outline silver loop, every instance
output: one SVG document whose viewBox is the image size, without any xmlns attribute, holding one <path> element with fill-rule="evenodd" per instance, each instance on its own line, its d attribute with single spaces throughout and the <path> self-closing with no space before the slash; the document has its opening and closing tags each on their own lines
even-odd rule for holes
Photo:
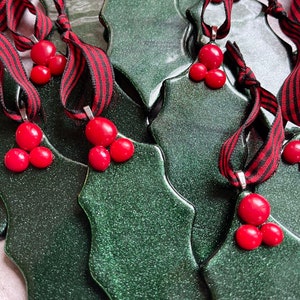
<svg viewBox="0 0 300 300">
<path fill-rule="evenodd" d="M 90 120 L 94 119 L 94 116 L 92 111 L 90 107 L 91 106 L 84 106 L 83 109 L 84 110 L 86 114 L 89 119 Z"/>
<path fill-rule="evenodd" d="M 211 29 L 211 41 L 215 41 L 217 37 L 217 34 L 218 26 L 212 26 Z"/>
<path fill-rule="evenodd" d="M 240 170 L 236 172 L 236 175 L 238 179 L 241 186 L 242 190 L 246 189 L 247 184 L 246 181 L 245 175 L 243 171 Z"/>
</svg>

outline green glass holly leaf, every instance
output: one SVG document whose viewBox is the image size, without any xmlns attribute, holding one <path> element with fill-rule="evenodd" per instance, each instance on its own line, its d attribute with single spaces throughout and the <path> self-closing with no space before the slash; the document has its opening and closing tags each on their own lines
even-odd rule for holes
<svg viewBox="0 0 300 300">
<path fill-rule="evenodd" d="M 188 53 L 189 51 L 186 46 L 190 33 L 189 21 L 183 17 L 182 12 L 183 8 L 179 11 L 179 2 L 171 0 L 131 1 L 123 1 L 121 6 L 119 1 L 111 0 L 105 3 L 100 17 L 102 21 L 108 29 L 109 37 L 108 53 L 113 64 L 122 80 L 126 82 L 123 89 L 135 89 L 139 94 L 146 107 L 150 108 L 158 96 L 161 85 L 164 79 L 178 74 L 190 64 L 192 60 Z M 196 1 L 185 1 L 186 5 L 193 5 Z"/>
<path fill-rule="evenodd" d="M 79 196 L 79 202 L 85 211 L 90 221 L 92 233 L 92 242 L 90 258 L 90 270 L 93 277 L 105 290 L 112 299 L 207 299 L 207 291 L 198 274 L 198 268 L 193 256 L 190 243 L 190 236 L 195 212 L 193 207 L 175 193 L 166 180 L 164 172 L 164 164 L 161 153 L 156 146 L 143 144 L 135 143 L 135 153 L 132 159 L 122 164 L 113 163 L 103 174 L 89 169 L 88 176 L 82 191 Z"/>
<path fill-rule="evenodd" d="M 196 218 L 193 226 L 192 245 L 197 262 L 202 262 L 210 256 L 215 251 L 226 235 L 229 228 L 229 222 L 233 214 L 235 192 L 220 174 L 218 167 L 219 152 L 223 142 L 238 128 L 247 106 L 247 100 L 236 92 L 229 84 L 218 90 L 208 89 L 203 82 L 197 83 L 190 81 L 186 70 L 182 75 L 165 81 L 163 88 L 163 101 L 161 110 L 150 126 L 154 139 L 161 148 L 165 156 L 166 164 L 166 174 L 172 185 L 181 195 L 196 207 Z"/>
<path fill-rule="evenodd" d="M 81 189 L 86 176 L 87 167 L 63 157 L 44 139 L 43 145 L 51 148 L 55 156 L 53 164 L 45 170 L 39 170 L 32 167 L 21 173 L 13 173 L 6 169 L 4 165 L 0 165 L 0 193 L 7 209 L 8 219 L 8 224 L 6 240 L 6 253 L 16 264 L 20 269 L 25 277 L 29 299 L 107 299 L 106 295 L 93 280 L 88 271 L 88 260 L 90 245 L 90 228 L 89 223 L 83 211 L 78 204 L 77 197 Z M 17 125 L 1 115 L 0 138 L 6 142 L 0 144 L 0 154 L 3 158 L 5 153 L 14 146 L 14 135 Z"/>
<path fill-rule="evenodd" d="M 255 250 L 249 251 L 240 249 L 236 244 L 234 236 L 235 232 L 241 224 L 236 216 L 231 226 L 230 232 L 221 248 L 203 268 L 203 272 L 213 298 L 226 300 L 237 299 L 247 299 L 251 300 L 262 299 L 300 299 L 300 293 L 299 285 L 300 275 L 300 241 L 299 236 L 297 237 L 285 227 L 280 225 L 284 232 L 285 236 L 283 242 L 279 246 L 271 248 L 266 246 L 261 246 Z M 269 221 L 277 223 L 277 221 L 270 216 Z"/>
</svg>

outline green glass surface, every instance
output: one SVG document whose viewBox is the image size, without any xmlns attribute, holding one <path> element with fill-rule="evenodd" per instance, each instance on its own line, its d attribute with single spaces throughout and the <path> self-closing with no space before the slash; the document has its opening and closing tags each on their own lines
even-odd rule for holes
<svg viewBox="0 0 300 300">
<path fill-rule="evenodd" d="M 63 157 L 44 139 L 43 145 L 50 147 L 56 156 L 54 162 L 48 169 L 40 170 L 31 167 L 23 172 L 16 174 L 6 169 L 2 163 L 0 167 L 0 193 L 7 209 L 8 219 L 8 224 L 5 248 L 6 253 L 20 269 L 26 281 L 29 299 L 108 299 L 100 288 L 94 281 L 88 272 L 88 260 L 90 244 L 90 227 L 87 219 L 83 211 L 78 204 L 77 197 L 81 189 L 86 176 L 87 167 Z M 1 116 L 0 136 L 1 140 L 5 139 L 6 143 L 1 143 L 0 148 L 1 158 L 11 148 L 15 146 L 14 135 L 17 125 L 16 123 Z"/>
<path fill-rule="evenodd" d="M 114 66 L 130 83 L 139 94 L 146 107 L 150 108 L 158 96 L 162 81 L 167 78 L 178 74 L 189 65 L 191 61 L 186 46 L 186 42 L 190 35 L 189 24 L 178 9 L 178 1 L 170 0 L 157 0 L 145 1 L 141 0 L 133 1 L 128 0 L 121 3 L 115 0 L 107 0 L 105 3 L 100 17 L 108 30 L 108 53 Z M 196 1 L 190 1 L 191 5 Z M 126 89 L 130 89 L 127 85 Z"/>
<path fill-rule="evenodd" d="M 164 172 L 164 163 L 159 149 L 155 146 L 135 143 L 135 153 L 132 159 L 122 164 L 113 163 L 103 174 L 90 170 L 84 187 L 79 197 L 79 202 L 85 211 L 91 223 L 92 237 L 92 242 L 90 258 L 90 266 L 91 274 L 104 289 L 112 299 L 207 299 L 207 292 L 204 283 L 200 280 L 198 267 L 191 250 L 190 239 L 192 224 L 195 212 L 191 205 L 175 193 L 166 180 Z"/>
<path fill-rule="evenodd" d="M 48 138 L 56 149 L 64 156 L 76 161 L 87 164 L 88 151 L 92 146 L 86 139 L 84 131 L 87 122 L 77 122 L 67 117 L 60 102 L 59 90 L 60 86 L 60 77 L 51 79 L 51 82 L 44 86 L 39 88 L 40 95 L 42 100 L 43 110 L 45 114 L 45 119 L 41 122 L 41 126 Z M 113 96 L 109 107 L 100 115 L 109 119 L 115 123 L 119 131 L 131 138 L 141 142 L 150 142 L 150 137 L 147 131 L 147 117 L 145 109 L 135 102 L 121 90 L 115 82 Z M 86 76 L 83 76 L 76 88 L 72 100 L 75 104 L 81 98 L 85 91 L 91 91 L 91 83 L 87 80 L 85 80 Z M 86 99 L 90 99 L 87 95 Z"/>
<path fill-rule="evenodd" d="M 300 293 L 299 285 L 300 275 L 300 239 L 285 227 L 279 224 L 282 228 L 285 236 L 282 244 L 276 247 L 268 247 L 263 245 L 256 249 L 251 251 L 242 250 L 236 245 L 234 236 L 235 232 L 241 224 L 239 220 L 235 217 L 228 235 L 223 245 L 203 269 L 205 277 L 210 289 L 213 299 L 222 299 L 226 300 L 239 299 L 255 300 L 284 299 L 300 299 Z M 270 216 L 269 221 L 277 223 L 277 220 Z"/>
<path fill-rule="evenodd" d="M 257 187 L 257 192 L 264 196 L 270 202 L 272 215 L 279 223 L 283 225 L 296 236 L 300 238 L 300 207 L 299 203 L 300 195 L 300 188 L 298 184 L 299 178 L 299 164 L 290 165 L 281 160 L 275 174 L 266 182 Z M 298 134 L 298 140 L 300 137 Z"/>
<path fill-rule="evenodd" d="M 151 128 L 156 142 L 162 148 L 166 162 L 166 174 L 172 185 L 180 194 L 194 205 L 196 209 L 196 218 L 193 226 L 192 245 L 197 262 L 201 263 L 213 253 L 227 234 L 229 223 L 232 217 L 235 203 L 235 191 L 220 174 L 218 168 L 219 152 L 222 144 L 238 127 L 245 112 L 247 101 L 228 84 L 217 90 L 208 89 L 203 82 L 197 83 L 191 81 L 186 71 L 181 76 L 165 81 L 164 89 L 163 105 L 161 111 L 151 124 Z"/>
<path fill-rule="evenodd" d="M 5 236 L 7 224 L 7 220 L 6 209 L 2 200 L 1 198 L 0 200 L 0 239 Z"/>
</svg>

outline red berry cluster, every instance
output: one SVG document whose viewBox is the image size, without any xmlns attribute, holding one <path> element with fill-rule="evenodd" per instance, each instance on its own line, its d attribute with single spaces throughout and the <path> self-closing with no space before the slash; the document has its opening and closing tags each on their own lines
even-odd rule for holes
<svg viewBox="0 0 300 300">
<path fill-rule="evenodd" d="M 198 54 L 198 61 L 191 66 L 189 70 L 189 75 L 190 79 L 196 82 L 204 81 L 207 86 L 212 89 L 217 89 L 222 88 L 226 81 L 226 75 L 224 71 L 219 68 L 223 61 L 223 52 L 219 47 L 214 44 L 205 44 L 200 50 Z"/>
<path fill-rule="evenodd" d="M 31 58 L 35 64 L 31 71 L 30 78 L 35 84 L 42 85 L 48 83 L 50 80 L 52 75 L 61 75 L 63 72 L 66 64 L 66 60 L 65 56 L 56 53 L 56 46 L 51 42 L 47 40 L 41 40 L 34 45 L 31 50 Z"/>
<path fill-rule="evenodd" d="M 282 157 L 285 162 L 289 164 L 295 164 L 300 163 L 300 140 L 293 140 L 289 142 L 288 142 L 284 148 L 283 152 L 282 153 Z"/>
<path fill-rule="evenodd" d="M 114 123 L 108 119 L 103 117 L 95 117 L 88 122 L 85 129 L 85 133 L 87 140 L 95 146 L 90 149 L 89 153 L 88 158 L 89 163 L 92 168 L 98 171 L 104 171 L 110 166 L 111 159 L 116 162 L 120 163 L 124 162 L 128 160 L 133 156 L 134 152 L 134 144 L 129 139 L 125 138 L 117 138 L 118 130 Z"/>
<path fill-rule="evenodd" d="M 238 215 L 246 224 L 242 225 L 237 229 L 235 237 L 237 243 L 242 249 L 249 250 L 253 250 L 259 247 L 263 243 L 269 246 L 277 246 L 282 242 L 284 237 L 282 229 L 278 225 L 274 223 L 270 222 L 265 223 L 269 216 L 271 210 L 269 202 L 262 196 L 258 194 L 254 193 L 250 193 L 243 198 L 240 203 L 238 209 Z"/>
<path fill-rule="evenodd" d="M 46 168 L 52 164 L 53 160 L 53 154 L 51 150 L 46 147 L 40 146 L 43 136 L 43 134 L 39 126 L 33 123 L 26 121 L 17 128 L 15 136 L 16 142 L 20 148 L 13 148 L 8 151 L 5 155 L 4 160 L 4 164 L 9 171 L 18 172 L 23 172 L 28 168 L 30 164 L 37 168 L 41 169 Z"/>
</svg>

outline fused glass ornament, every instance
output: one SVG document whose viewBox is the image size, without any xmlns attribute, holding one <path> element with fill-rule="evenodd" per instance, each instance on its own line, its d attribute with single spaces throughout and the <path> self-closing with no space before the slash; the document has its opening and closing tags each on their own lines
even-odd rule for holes
<svg viewBox="0 0 300 300">
<path fill-rule="evenodd" d="M 202 262 L 210 256 L 217 248 L 226 235 L 229 228 L 228 220 L 232 218 L 234 207 L 235 192 L 219 173 L 218 166 L 218 158 L 221 145 L 240 124 L 241 117 L 245 112 L 247 105 L 247 100 L 236 91 L 228 84 L 217 90 L 208 89 L 203 82 L 195 83 L 190 80 L 186 71 L 180 76 L 167 80 L 163 87 L 163 102 L 161 110 L 150 126 L 155 140 L 162 149 L 166 162 L 166 174 L 172 185 L 182 196 L 190 201 L 196 207 L 196 215 L 192 235 L 192 246 L 197 262 Z"/>
<path fill-rule="evenodd" d="M 226 238 L 224 243 L 218 251 L 203 267 L 203 273 L 206 281 L 214 298 L 227 300 L 234 299 L 298 299 L 300 296 L 299 284 L 300 272 L 300 262 L 299 258 L 300 252 L 300 241 L 298 237 L 286 227 L 280 223 L 284 233 L 284 240 L 278 247 L 271 247 L 262 245 L 258 248 L 249 252 L 237 247 L 235 240 L 235 233 L 240 225 L 240 221 L 235 217 L 231 225 L 230 231 Z M 269 221 L 278 224 L 278 220 L 270 216 Z M 284 211 L 287 209 L 285 205 Z M 243 275 L 241 280 L 241 273 Z M 269 180 L 266 184 L 269 184 Z"/>
<path fill-rule="evenodd" d="M 42 144 L 51 149 L 55 155 L 55 162 L 46 170 L 42 170 L 31 167 L 21 174 L 15 174 L 9 171 L 2 164 L 0 178 L 2 199 L 7 209 L 8 223 L 5 251 L 23 273 L 26 282 L 29 299 L 51 298 L 56 299 L 78 298 L 93 299 L 107 299 L 106 295 L 91 277 L 88 271 L 88 259 L 90 243 L 90 227 L 83 211 L 78 204 L 77 197 L 81 189 L 86 176 L 87 167 L 62 157 L 45 138 Z M 14 134 L 17 124 L 6 118 L 1 117 L 1 139 L 5 139 L 6 143 L 0 145 L 0 150 L 2 157 L 7 149 L 7 145 L 14 144 Z"/>
<path fill-rule="evenodd" d="M 108 39 L 108 53 L 113 64 L 117 71 L 116 81 L 123 79 L 138 91 L 146 107 L 150 108 L 158 96 L 161 85 L 164 79 L 178 74 L 190 64 L 192 60 L 188 55 L 187 42 L 190 36 L 189 24 L 178 9 L 178 5 L 177 1 L 170 0 L 132 1 L 123 1 L 121 6 L 119 1 L 111 0 L 106 3 L 101 13 L 100 17 L 108 29 L 109 34 Z M 195 1 L 190 1 L 190 5 L 194 5 Z"/>
<path fill-rule="evenodd" d="M 112 162 L 109 168 L 103 173 L 96 172 L 90 169 L 84 186 L 79 196 L 79 202 L 89 219 L 93 236 L 90 257 L 90 270 L 92 275 L 101 286 L 103 286 L 111 299 L 206 299 L 208 295 L 206 288 L 199 276 L 199 270 L 191 249 L 190 237 L 195 211 L 191 205 L 174 192 L 165 177 L 164 170 L 164 162 L 160 151 L 156 146 L 134 143 L 135 149 L 135 155 L 128 161 L 121 164 Z"/>
</svg>

